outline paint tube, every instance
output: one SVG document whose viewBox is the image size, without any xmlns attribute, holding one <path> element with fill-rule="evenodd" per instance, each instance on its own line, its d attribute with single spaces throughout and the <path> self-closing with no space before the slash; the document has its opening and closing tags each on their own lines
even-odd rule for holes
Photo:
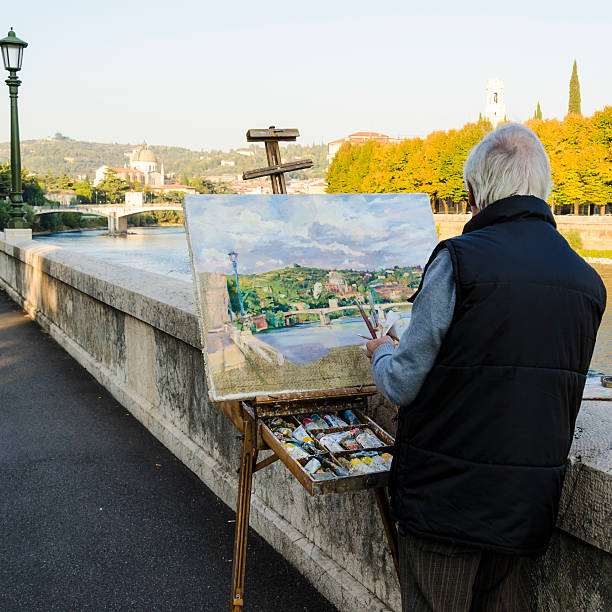
<svg viewBox="0 0 612 612">
<path fill-rule="evenodd" d="M 304 470 L 311 474 L 313 474 L 318 470 L 321 468 L 321 463 L 317 458 L 313 458 L 308 461 L 304 467 Z"/>
<path fill-rule="evenodd" d="M 333 471 L 329 470 L 324 470 L 320 469 L 312 475 L 315 480 L 328 480 L 336 478 L 336 476 Z"/>
<path fill-rule="evenodd" d="M 301 442 L 312 442 L 313 440 L 309 434 L 304 427 L 301 425 L 294 430 L 293 429 L 292 436 L 293 438 Z"/>
<path fill-rule="evenodd" d="M 349 450 L 357 450 L 362 448 L 360 445 L 350 433 L 346 433 L 338 442 L 344 449 Z"/>
<path fill-rule="evenodd" d="M 285 449 L 286 449 L 290 456 L 297 460 L 310 456 L 308 452 L 301 447 L 301 445 L 296 442 L 285 442 L 283 445 Z"/>
<path fill-rule="evenodd" d="M 356 467 L 348 460 L 344 457 L 337 457 L 336 459 L 344 469 L 345 469 L 351 474 L 356 472 Z"/>
<path fill-rule="evenodd" d="M 339 477 L 347 477 L 351 475 L 348 470 L 340 465 L 339 465 L 328 459 L 323 459 L 322 463 L 324 467 L 330 469 Z"/>
<path fill-rule="evenodd" d="M 322 416 L 324 417 L 323 418 L 329 427 L 336 427 L 338 426 L 335 420 L 332 415 L 326 414 Z"/>
<path fill-rule="evenodd" d="M 360 421 L 353 411 L 349 410 L 345 410 L 343 414 L 344 419 L 348 422 L 349 425 L 359 425 Z"/>
<path fill-rule="evenodd" d="M 351 464 L 354 466 L 356 471 L 363 474 L 369 473 L 373 473 L 375 471 L 358 457 L 354 457 L 350 459 Z"/>
<path fill-rule="evenodd" d="M 310 418 L 314 421 L 316 428 L 321 429 L 326 429 L 329 427 L 328 425 L 323 418 L 317 414 L 313 414 Z"/>
<path fill-rule="evenodd" d="M 363 432 L 355 436 L 357 441 L 362 447 L 367 449 L 372 448 L 378 448 L 386 445 L 368 429 L 365 429 Z"/>
<path fill-rule="evenodd" d="M 290 429 L 285 427 L 279 427 L 273 430 L 274 436 L 278 438 L 278 439 L 291 438 L 293 433 L 294 432 Z"/>
<path fill-rule="evenodd" d="M 336 427 L 345 427 L 349 425 L 347 422 L 342 419 L 339 415 L 335 414 L 332 417 L 336 423 Z"/>
<path fill-rule="evenodd" d="M 326 449 L 331 452 L 341 452 L 345 450 L 339 443 L 338 439 L 346 434 L 342 433 L 341 436 L 332 433 L 330 434 L 321 433 L 317 435 L 317 441 Z"/>
</svg>

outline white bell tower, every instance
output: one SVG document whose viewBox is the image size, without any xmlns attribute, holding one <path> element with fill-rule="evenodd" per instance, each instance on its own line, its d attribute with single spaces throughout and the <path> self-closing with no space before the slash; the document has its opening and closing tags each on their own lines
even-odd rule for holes
<svg viewBox="0 0 612 612">
<path fill-rule="evenodd" d="M 490 78 L 487 83 L 486 96 L 486 101 L 485 118 L 489 120 L 495 129 L 505 118 L 504 89 L 504 83 L 503 79 L 497 78 Z"/>
</svg>

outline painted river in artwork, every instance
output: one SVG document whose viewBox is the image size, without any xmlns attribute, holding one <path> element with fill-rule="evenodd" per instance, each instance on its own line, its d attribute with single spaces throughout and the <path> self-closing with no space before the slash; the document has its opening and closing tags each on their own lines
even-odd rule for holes
<svg viewBox="0 0 612 612">
<path fill-rule="evenodd" d="M 37 241 L 43 241 L 109 261 L 177 278 L 191 282 L 191 273 L 185 232 L 181 226 L 160 228 L 131 228 L 128 237 L 109 237 L 104 230 L 92 230 L 35 237 Z M 321 326 L 316 323 L 310 323 L 290 328 L 266 331 L 261 338 L 286 356 L 291 362 L 300 363 L 302 359 L 295 337 L 299 332 L 300 344 L 306 343 L 316 348 L 324 355 L 330 348 L 355 344 L 357 334 L 366 334 L 365 327 L 359 318 L 348 317 L 333 322 L 334 334 L 330 333 L 329 327 Z M 608 305 L 600 330 L 591 366 L 592 374 L 612 373 L 612 265 L 593 264 L 605 282 L 608 294 Z M 407 325 L 410 314 L 406 311 L 402 324 Z"/>
</svg>

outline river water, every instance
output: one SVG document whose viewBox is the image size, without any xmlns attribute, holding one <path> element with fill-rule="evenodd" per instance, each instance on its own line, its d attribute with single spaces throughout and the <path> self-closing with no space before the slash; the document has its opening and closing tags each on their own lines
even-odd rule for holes
<svg viewBox="0 0 612 612">
<path fill-rule="evenodd" d="M 92 230 L 35 237 L 39 241 L 43 241 L 113 262 L 185 280 L 191 281 L 191 273 L 185 233 L 183 227 L 131 228 L 128 237 L 109 237 L 104 230 Z M 291 362 L 300 363 L 302 359 L 294 337 L 297 332 L 300 336 L 300 344 L 307 343 L 312 347 L 318 346 L 322 356 L 332 347 L 354 344 L 357 332 L 363 334 L 365 330 L 360 318 L 349 317 L 333 322 L 332 326 L 327 327 L 312 323 L 293 328 L 265 332 L 265 341 L 284 354 Z M 612 373 L 612 265 L 594 264 L 603 279 L 608 293 L 607 309 L 599 332 L 591 367 L 592 374 Z M 408 311 L 403 315 L 402 328 L 407 325 L 410 315 Z"/>
</svg>

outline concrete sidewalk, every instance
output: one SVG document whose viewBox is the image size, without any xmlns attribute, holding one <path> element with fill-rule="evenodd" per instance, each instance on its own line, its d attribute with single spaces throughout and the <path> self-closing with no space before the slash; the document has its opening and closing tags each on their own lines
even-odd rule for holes
<svg viewBox="0 0 612 612">
<path fill-rule="evenodd" d="M 228 609 L 233 541 L 234 514 L 47 335 L 0 290 L 0 611 L 58 610 L 224 610 Z M 336 609 L 262 539 L 251 531 L 247 559 L 245 611 L 324 611 Z"/>
</svg>

